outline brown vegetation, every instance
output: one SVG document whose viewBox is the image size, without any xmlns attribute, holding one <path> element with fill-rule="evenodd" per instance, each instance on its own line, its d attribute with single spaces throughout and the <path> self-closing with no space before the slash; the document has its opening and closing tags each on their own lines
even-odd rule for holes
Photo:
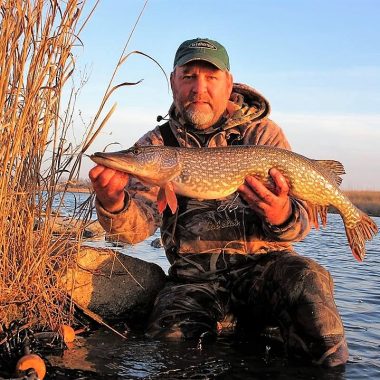
<svg viewBox="0 0 380 380">
<path fill-rule="evenodd" d="M 55 228 L 67 191 L 80 188 L 76 185 L 82 157 L 107 121 L 115 108 L 116 103 L 100 122 L 100 117 L 107 101 L 114 90 L 123 86 L 137 84 L 127 82 L 111 87 L 117 71 L 130 54 L 146 54 L 139 52 L 124 54 L 134 28 L 125 46 L 98 110 L 80 144 L 73 146 L 67 140 L 68 131 L 73 127 L 75 104 L 78 90 L 62 92 L 75 67 L 72 48 L 80 43 L 79 34 L 88 20 L 80 21 L 86 0 L 33 0 L 2 0 L 0 10 L 0 232 L 0 377 L 3 367 L 14 371 L 13 365 L 21 354 L 28 351 L 38 331 L 57 333 L 62 325 L 71 324 L 74 315 L 68 292 L 59 283 L 71 263 L 75 262 L 81 246 L 82 236 L 86 226 L 91 224 L 92 196 L 84 204 L 78 204 L 73 211 L 72 220 L 68 222 L 57 232 Z M 99 1 L 97 0 L 87 19 L 91 16 Z M 92 312 L 90 318 L 102 323 Z M 145 8 L 145 4 L 135 24 Z M 62 184 L 63 174 L 66 178 Z"/>
<path fill-rule="evenodd" d="M 27 335 L 37 331 L 58 331 L 60 326 L 71 323 L 73 319 L 73 308 L 66 291 L 59 284 L 68 267 L 75 259 L 80 249 L 83 234 L 86 226 L 91 224 L 92 196 L 73 210 L 71 221 L 67 221 L 57 233 L 55 226 L 68 189 L 80 191 L 75 182 L 78 177 L 82 157 L 108 120 L 116 106 L 115 103 L 101 121 L 103 110 L 111 94 L 120 87 L 137 84 L 128 82 L 113 85 L 113 80 L 117 71 L 132 53 L 152 58 L 141 52 L 125 53 L 129 41 L 145 7 L 146 2 L 126 43 L 99 107 L 80 144 L 73 146 L 67 140 L 68 131 L 73 128 L 75 104 L 79 89 L 66 90 L 69 99 L 63 100 L 63 89 L 76 68 L 71 48 L 82 43 L 78 35 L 100 1 L 96 1 L 86 20 L 80 25 L 80 19 L 86 0 L 61 0 L 3 0 L 0 9 L 0 231 L 0 370 L 2 364 L 8 366 L 27 345 Z"/>
<path fill-rule="evenodd" d="M 75 169 L 68 168 L 76 153 L 66 143 L 65 135 L 71 122 L 70 102 L 62 117 L 60 110 L 63 87 L 75 69 L 71 49 L 78 39 L 75 33 L 84 2 L 69 0 L 64 2 L 37 0 L 31 2 L 23 0 L 2 1 L 0 12 L 0 209 L 0 320 L 2 326 L 7 326 L 14 320 L 22 320 L 33 329 L 56 329 L 71 318 L 66 302 L 66 294 L 57 284 L 56 277 L 61 273 L 56 268 L 65 268 L 73 249 L 68 249 L 69 240 L 65 234 L 53 236 L 51 223 L 42 223 L 43 218 L 56 218 L 56 207 L 53 211 L 53 201 L 57 194 L 56 186 L 63 172 L 70 172 L 70 176 L 75 176 Z M 80 229 L 76 241 L 80 240 Z"/>
<path fill-rule="evenodd" d="M 356 190 L 354 191 L 345 191 L 345 193 L 354 204 L 363 211 L 372 216 L 380 216 L 380 191 L 360 191 Z"/>
</svg>

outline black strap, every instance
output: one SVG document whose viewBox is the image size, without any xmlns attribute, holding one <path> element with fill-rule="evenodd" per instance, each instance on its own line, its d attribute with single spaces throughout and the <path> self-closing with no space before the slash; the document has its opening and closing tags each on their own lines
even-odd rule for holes
<svg viewBox="0 0 380 380">
<path fill-rule="evenodd" d="M 170 127 L 169 122 L 167 122 L 159 126 L 159 129 L 165 146 L 178 147 L 180 147 L 180 145 L 173 132 Z"/>
<path fill-rule="evenodd" d="M 169 122 L 167 122 L 159 126 L 159 129 L 165 146 L 176 147 L 181 147 L 171 128 Z M 235 133 L 236 134 L 231 134 L 231 135 L 227 140 L 227 145 L 243 145 L 243 137 Z M 197 137 L 193 135 L 195 139 Z"/>
</svg>

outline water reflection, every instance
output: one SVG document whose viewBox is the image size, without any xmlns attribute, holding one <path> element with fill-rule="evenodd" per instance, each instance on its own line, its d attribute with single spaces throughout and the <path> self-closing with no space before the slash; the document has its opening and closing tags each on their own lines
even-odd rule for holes
<svg viewBox="0 0 380 380">
<path fill-rule="evenodd" d="M 76 361 L 85 363 L 87 368 L 93 371 L 105 379 L 144 379 L 148 380 L 169 379 L 217 379 L 221 380 L 240 379 L 338 379 L 345 379 L 345 369 L 323 369 L 315 367 L 297 365 L 286 361 L 283 356 L 278 355 L 275 349 L 267 345 L 264 351 L 262 346 L 249 343 L 234 342 L 230 337 L 220 337 L 217 341 L 204 344 L 202 350 L 198 350 L 196 342 L 166 342 L 147 340 L 142 337 L 132 337 L 127 341 L 122 341 L 108 332 L 100 329 L 82 343 L 79 351 L 72 349 L 70 353 L 72 366 Z M 81 379 L 90 379 L 91 375 L 85 378 L 82 373 Z M 89 351 L 83 350 L 85 345 Z"/>
</svg>

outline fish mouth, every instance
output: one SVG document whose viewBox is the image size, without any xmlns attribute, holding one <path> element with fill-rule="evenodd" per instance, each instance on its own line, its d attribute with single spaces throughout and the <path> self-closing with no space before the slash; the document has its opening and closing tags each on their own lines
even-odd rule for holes
<svg viewBox="0 0 380 380">
<path fill-rule="evenodd" d="M 96 164 L 111 168 L 116 170 L 125 171 L 127 164 L 128 166 L 128 161 L 125 157 L 119 156 L 114 153 L 98 152 L 96 152 L 90 156 L 90 159 L 96 163 Z"/>
<path fill-rule="evenodd" d="M 95 152 L 94 154 L 90 155 L 90 159 L 97 163 L 103 162 L 106 161 L 114 161 L 113 158 L 113 157 L 106 153 L 100 152 Z"/>
</svg>

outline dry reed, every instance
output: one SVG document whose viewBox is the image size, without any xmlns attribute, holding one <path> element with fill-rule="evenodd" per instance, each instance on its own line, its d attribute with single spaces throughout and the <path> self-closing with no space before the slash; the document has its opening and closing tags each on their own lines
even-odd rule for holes
<svg viewBox="0 0 380 380">
<path fill-rule="evenodd" d="M 72 244 L 73 232 L 75 242 L 80 242 L 82 229 L 77 223 L 82 223 L 76 216 L 70 226 L 70 238 L 63 232 L 57 236 L 53 236 L 53 224 L 58 206 L 54 207 L 57 197 L 57 185 L 64 171 L 68 171 L 70 177 L 74 177 L 76 168 L 70 170 L 73 150 L 66 142 L 65 136 L 72 119 L 69 109 L 75 99 L 75 91 L 71 95 L 68 106 L 63 113 L 61 109 L 63 88 L 74 71 L 73 46 L 79 42 L 76 33 L 85 1 L 69 0 L 65 1 L 51 0 L 2 0 L 0 10 L 0 230 L 0 323 L 6 326 L 12 321 L 23 319 L 33 329 L 57 329 L 59 324 L 69 322 L 71 314 L 67 307 L 65 291 L 57 284 L 57 277 L 66 266 L 76 246 Z"/>
<path fill-rule="evenodd" d="M 380 191 L 371 190 L 351 190 L 343 191 L 355 205 L 367 213 L 372 216 L 380 216 Z"/>
</svg>

